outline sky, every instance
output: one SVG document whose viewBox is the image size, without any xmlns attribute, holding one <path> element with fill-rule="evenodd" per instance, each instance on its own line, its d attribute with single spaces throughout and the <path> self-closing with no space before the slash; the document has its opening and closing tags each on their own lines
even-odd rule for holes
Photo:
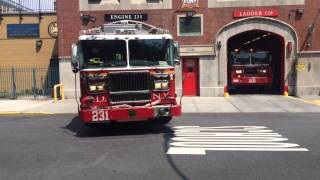
<svg viewBox="0 0 320 180">
<path fill-rule="evenodd" d="M 37 10 L 41 9 L 43 11 L 49 10 L 53 10 L 54 8 L 54 4 L 55 0 L 0 0 L 0 1 L 7 2 L 10 4 L 15 4 L 13 3 L 21 4 L 23 6 L 33 10 Z M 40 3 L 40 9 L 39 6 L 39 1 Z"/>
</svg>

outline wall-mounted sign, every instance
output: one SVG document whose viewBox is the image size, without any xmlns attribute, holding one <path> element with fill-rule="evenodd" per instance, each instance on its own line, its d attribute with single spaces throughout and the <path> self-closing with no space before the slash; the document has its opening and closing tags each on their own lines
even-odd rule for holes
<svg viewBox="0 0 320 180">
<path fill-rule="evenodd" d="M 7 24 L 7 37 L 11 38 L 12 37 L 39 37 L 39 24 Z"/>
<path fill-rule="evenodd" d="M 296 66 L 296 70 L 299 71 L 303 71 L 307 68 L 306 67 L 305 63 L 297 63 Z"/>
<path fill-rule="evenodd" d="M 181 45 L 179 51 L 180 49 L 180 55 L 181 57 L 190 56 L 211 56 L 215 55 L 215 48 L 213 44 L 208 44 L 206 45 Z"/>
<path fill-rule="evenodd" d="M 269 9 L 260 9 L 258 10 L 237 10 L 233 12 L 233 17 L 237 18 L 246 17 L 258 16 L 271 17 L 275 17 L 279 16 L 279 12 L 277 10 Z"/>
<path fill-rule="evenodd" d="M 48 25 L 48 33 L 51 37 L 56 38 L 58 37 L 58 26 L 56 21 L 52 22 Z"/>
<path fill-rule="evenodd" d="M 199 0 L 182 0 L 182 8 L 190 8 L 199 7 Z"/>
<path fill-rule="evenodd" d="M 148 17 L 147 14 L 105 14 L 105 21 L 111 21 L 128 20 L 143 21 L 147 21 Z"/>
</svg>

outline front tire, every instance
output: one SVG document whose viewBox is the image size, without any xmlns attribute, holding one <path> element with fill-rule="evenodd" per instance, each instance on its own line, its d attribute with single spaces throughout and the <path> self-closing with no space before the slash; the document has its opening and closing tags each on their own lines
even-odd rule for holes
<svg viewBox="0 0 320 180">
<path fill-rule="evenodd" d="M 85 126 L 90 128 L 94 128 L 99 127 L 100 124 L 94 123 L 84 123 Z"/>
<path fill-rule="evenodd" d="M 172 117 L 170 116 L 168 117 L 159 117 L 154 119 L 155 123 L 160 124 L 164 124 L 162 125 L 167 124 L 172 120 Z"/>
</svg>

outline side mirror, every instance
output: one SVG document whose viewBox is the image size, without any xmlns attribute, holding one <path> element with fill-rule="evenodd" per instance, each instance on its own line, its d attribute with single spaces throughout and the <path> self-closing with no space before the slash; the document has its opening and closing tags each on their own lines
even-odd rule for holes
<svg viewBox="0 0 320 180">
<path fill-rule="evenodd" d="M 78 46 L 76 44 L 72 44 L 72 55 L 71 64 L 73 73 L 77 73 L 79 71 L 79 67 L 78 54 Z"/>
<path fill-rule="evenodd" d="M 174 64 L 176 65 L 180 65 L 180 59 L 181 61 L 180 56 L 180 51 L 178 42 L 174 42 Z"/>
<path fill-rule="evenodd" d="M 271 65 L 272 61 L 272 56 L 270 54 L 269 58 L 269 62 Z"/>
<path fill-rule="evenodd" d="M 174 64 L 178 66 L 179 64 L 180 66 L 180 59 L 174 59 Z"/>
</svg>

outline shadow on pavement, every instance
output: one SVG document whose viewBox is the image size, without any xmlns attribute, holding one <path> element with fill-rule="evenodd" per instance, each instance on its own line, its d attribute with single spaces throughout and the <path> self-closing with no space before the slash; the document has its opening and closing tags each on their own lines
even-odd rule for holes
<svg viewBox="0 0 320 180">
<path fill-rule="evenodd" d="M 66 126 L 62 128 L 64 128 L 74 132 L 76 137 L 87 138 L 85 137 L 90 137 L 113 136 L 135 135 L 156 134 L 160 134 L 162 133 L 169 134 L 173 132 L 169 126 L 164 125 L 149 121 L 139 122 L 131 122 L 111 123 L 95 124 L 92 126 L 88 126 L 83 123 L 78 117 L 74 117 L 70 123 Z"/>
<path fill-rule="evenodd" d="M 190 178 L 187 178 L 185 174 L 180 170 L 174 161 L 171 155 L 169 154 L 167 154 L 167 152 L 170 146 L 170 140 L 173 136 L 174 138 L 174 132 L 170 133 L 168 133 L 163 135 L 164 141 L 163 145 L 163 149 L 165 154 L 166 159 L 168 162 L 170 166 L 180 178 L 178 179 L 187 180 Z"/>
<path fill-rule="evenodd" d="M 174 132 L 169 125 L 158 124 L 154 122 L 149 121 L 139 122 L 131 122 L 113 123 L 97 124 L 94 126 L 86 126 L 76 115 L 71 121 L 68 125 L 62 128 L 70 131 L 74 133 L 76 137 L 84 138 L 91 137 L 115 136 L 126 136 L 135 135 L 158 134 L 163 134 L 164 141 L 163 142 L 163 149 L 165 157 L 168 163 L 175 173 L 180 177 L 179 179 L 187 180 L 188 179 L 178 167 L 171 156 L 166 153 L 169 148 L 170 144 L 170 139 L 174 136 Z"/>
<path fill-rule="evenodd" d="M 229 90 L 230 95 L 245 94 L 265 94 L 276 95 L 281 94 L 280 91 L 280 90 L 273 88 L 268 88 L 261 86 L 243 86 L 245 87 L 231 88 Z"/>
</svg>

